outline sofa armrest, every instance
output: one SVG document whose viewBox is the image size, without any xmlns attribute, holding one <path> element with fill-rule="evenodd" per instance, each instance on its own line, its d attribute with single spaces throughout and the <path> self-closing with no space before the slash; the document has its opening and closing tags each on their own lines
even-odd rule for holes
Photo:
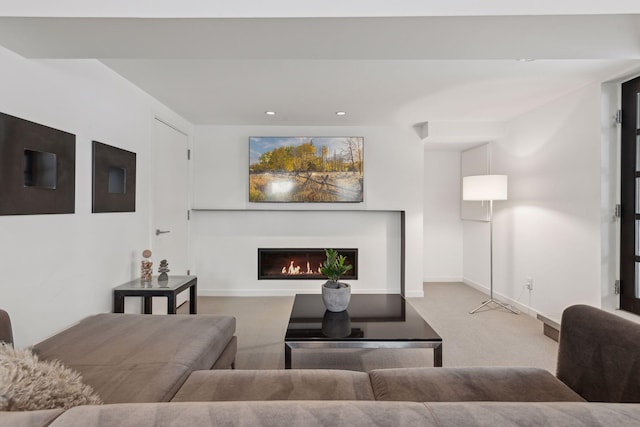
<svg viewBox="0 0 640 427">
<path fill-rule="evenodd" d="M 13 346 L 13 342 L 12 329 L 10 318 L 6 311 L 0 309 L 0 342 L 5 342 Z"/>
<path fill-rule="evenodd" d="M 636 403 L 640 402 L 640 331 L 640 325 L 611 313 L 585 305 L 576 305 L 566 309 L 562 316 L 556 376 L 588 401 L 605 402 Z"/>
</svg>

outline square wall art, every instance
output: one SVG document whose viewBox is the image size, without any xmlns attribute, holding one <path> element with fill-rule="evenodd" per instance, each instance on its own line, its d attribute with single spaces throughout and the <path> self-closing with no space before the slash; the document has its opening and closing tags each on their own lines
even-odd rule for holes
<svg viewBox="0 0 640 427">
<path fill-rule="evenodd" d="M 0 112 L 0 215 L 64 214 L 75 213 L 75 135 Z"/>
</svg>

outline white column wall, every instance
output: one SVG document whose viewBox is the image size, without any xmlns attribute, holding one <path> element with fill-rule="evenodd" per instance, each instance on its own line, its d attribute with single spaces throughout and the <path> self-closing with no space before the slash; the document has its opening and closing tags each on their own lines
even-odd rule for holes
<svg viewBox="0 0 640 427">
<path fill-rule="evenodd" d="M 494 288 L 497 293 L 533 311 L 556 317 L 569 305 L 581 303 L 600 306 L 601 258 L 601 137 L 600 84 L 593 84 L 507 122 L 507 135 L 492 145 L 492 173 L 509 175 L 509 200 L 494 204 Z M 533 290 L 529 292 L 524 289 L 527 276 L 533 279 Z M 465 234 L 465 243 L 480 244 L 472 236 Z M 465 276 L 469 260 L 465 257 Z"/>
<path fill-rule="evenodd" d="M 463 247 L 463 226 L 460 217 L 460 152 L 432 151 L 424 151 L 424 200 L 423 277 L 425 282 L 447 282 L 462 281 L 463 275 L 462 267 Z"/>
</svg>

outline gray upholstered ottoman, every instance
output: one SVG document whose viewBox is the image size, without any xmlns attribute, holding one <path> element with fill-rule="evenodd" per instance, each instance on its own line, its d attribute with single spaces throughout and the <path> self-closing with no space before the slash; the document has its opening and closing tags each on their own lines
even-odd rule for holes
<svg viewBox="0 0 640 427">
<path fill-rule="evenodd" d="M 163 316 L 149 315 L 104 313 L 85 318 L 73 326 L 34 346 L 34 351 L 43 360 L 59 360 L 82 375 L 84 382 L 93 387 L 105 403 L 169 401 L 187 378 L 192 371 L 216 367 L 220 358 L 230 364 L 235 356 L 236 344 L 234 336 L 236 325 L 235 318 L 227 316 L 197 315 L 169 315 Z"/>
<path fill-rule="evenodd" d="M 363 372 L 334 370 L 241 370 L 227 371 L 217 370 L 215 371 L 194 371 L 173 398 L 172 402 L 199 401 L 252 401 L 275 400 L 375 400 L 368 374 Z"/>
<path fill-rule="evenodd" d="M 572 401 L 583 402 L 583 398 L 546 370 L 536 368 L 479 367 L 475 368 L 411 368 L 374 370 L 369 372 L 376 400 L 399 401 L 434 402 L 492 401 L 533 402 Z"/>
</svg>

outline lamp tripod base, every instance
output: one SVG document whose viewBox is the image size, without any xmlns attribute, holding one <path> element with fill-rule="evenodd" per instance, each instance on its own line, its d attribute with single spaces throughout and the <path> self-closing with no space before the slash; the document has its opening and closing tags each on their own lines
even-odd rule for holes
<svg viewBox="0 0 640 427">
<path fill-rule="evenodd" d="M 484 307 L 489 307 L 488 309 L 492 309 L 488 306 L 493 303 L 499 307 L 494 307 L 496 308 L 503 308 L 509 311 L 514 314 L 519 314 L 519 312 L 515 309 L 503 303 L 492 298 L 490 298 L 482 303 L 482 304 L 473 310 L 469 312 L 469 314 L 473 314 L 477 312 L 483 308 Z M 485 311 L 487 310 L 482 310 Z"/>
</svg>

